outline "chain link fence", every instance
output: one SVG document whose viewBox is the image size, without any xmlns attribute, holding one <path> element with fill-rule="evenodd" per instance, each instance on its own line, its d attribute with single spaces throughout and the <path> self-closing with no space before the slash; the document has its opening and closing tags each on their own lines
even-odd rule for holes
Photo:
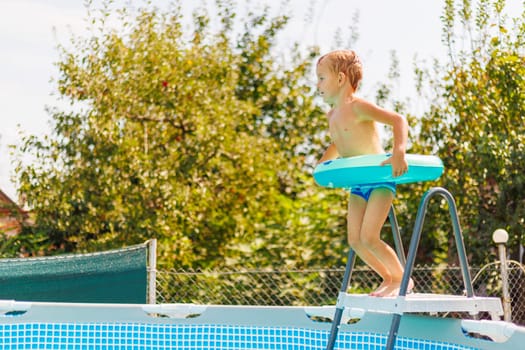
<svg viewBox="0 0 525 350">
<path fill-rule="evenodd" d="M 211 271 L 173 270 L 157 271 L 156 286 L 156 303 L 182 303 L 240 305 L 275 305 L 280 306 L 335 305 L 343 277 L 344 268 L 334 268 L 332 269 L 276 270 L 268 269 L 239 271 L 229 270 Z M 412 276 L 415 283 L 415 292 L 460 295 L 464 293 L 464 286 L 460 266 L 415 266 Z M 517 324 L 525 325 L 525 265 L 512 261 L 507 263 L 508 277 L 508 289 L 510 293 L 511 320 Z M 475 295 L 480 296 L 502 297 L 502 281 L 500 277 L 500 263 L 494 263 L 479 267 L 470 267 Z M 366 293 L 376 288 L 380 282 L 379 277 L 368 268 L 356 266 L 353 270 L 349 290 L 353 293 Z M 468 315 L 447 315 L 451 317 L 468 317 Z"/>
</svg>

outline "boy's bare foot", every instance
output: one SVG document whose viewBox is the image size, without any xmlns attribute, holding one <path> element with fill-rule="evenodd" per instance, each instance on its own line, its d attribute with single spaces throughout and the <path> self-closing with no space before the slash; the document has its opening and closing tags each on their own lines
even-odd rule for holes
<svg viewBox="0 0 525 350">
<path fill-rule="evenodd" d="M 378 289 L 370 294 L 371 296 L 384 297 L 394 297 L 399 295 L 399 292 L 401 283 L 400 281 L 398 282 L 383 282 Z M 412 279 L 410 279 L 409 282 L 406 294 L 408 294 L 412 291 L 414 287 L 414 283 Z"/>
<path fill-rule="evenodd" d="M 371 296 L 382 296 L 383 291 L 388 288 L 389 284 L 393 282 L 390 281 L 383 281 L 379 287 L 374 291 L 369 294 Z"/>
</svg>

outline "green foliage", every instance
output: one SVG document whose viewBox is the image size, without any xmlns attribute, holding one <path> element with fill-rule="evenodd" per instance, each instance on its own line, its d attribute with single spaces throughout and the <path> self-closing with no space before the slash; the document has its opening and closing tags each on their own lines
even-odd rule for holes
<svg viewBox="0 0 525 350">
<path fill-rule="evenodd" d="M 445 173 L 437 182 L 399 186 L 395 204 L 405 246 L 411 235 L 420 199 L 429 186 L 444 186 L 454 195 L 459 213 L 470 261 L 476 264 L 494 259 L 486 245 L 492 246 L 491 235 L 496 228 L 505 228 L 511 233 L 510 248 L 512 255 L 517 256 L 520 244 L 524 245 L 525 209 L 524 175 L 525 161 L 523 154 L 525 129 L 523 121 L 525 106 L 525 86 L 524 82 L 525 56 L 523 51 L 525 34 L 524 14 L 510 19 L 504 14 L 505 1 L 498 0 L 462 1 L 446 0 L 441 18 L 443 25 L 443 42 L 448 49 L 447 62 L 435 62 L 431 69 L 422 69 L 420 64 L 416 64 L 416 88 L 429 107 L 421 118 L 409 113 L 409 101 L 393 99 L 394 82 L 399 79 L 397 58 L 393 52 L 391 59 L 392 64 L 387 79 L 379 87 L 376 97 L 377 103 L 397 111 L 407 117 L 410 127 L 409 153 L 438 154 L 445 163 Z M 438 198 L 430 201 L 418 250 L 418 263 L 457 263 L 457 257 L 447 202 Z M 390 233 L 385 231 L 385 239 L 390 240 Z"/>
<path fill-rule="evenodd" d="M 111 2 L 106 3 L 99 18 L 90 9 L 91 37 L 72 39 L 73 48 L 60 47 L 58 92 L 72 104 L 72 111 L 52 110 L 53 134 L 43 139 L 27 136 L 18 150 L 20 157 L 31 154 L 37 161 L 29 165 L 19 161 L 17 169 L 20 186 L 36 216 L 36 225 L 26 233 L 46 232 L 47 240 L 41 249 L 46 253 L 53 251 L 92 251 L 142 242 L 153 237 L 159 238 L 159 259 L 162 266 L 190 267 L 283 265 L 302 266 L 340 259 L 343 234 L 334 235 L 326 225 L 328 204 L 314 190 L 306 159 L 310 154 L 317 153 L 322 140 L 316 131 L 325 119 L 313 100 L 311 83 L 307 79 L 316 50 L 303 54 L 293 47 L 287 62 L 280 62 L 271 54 L 278 34 L 289 20 L 285 17 L 271 18 L 267 12 L 249 15 L 244 21 L 244 33 L 235 41 L 233 28 L 235 23 L 234 2 L 217 1 L 219 29 L 206 9 L 198 9 L 193 15 L 193 32 L 183 29 L 184 17 L 175 3 L 165 13 L 145 7 L 133 14 L 124 9 L 117 10 L 117 19 L 110 15 Z M 110 28 L 108 17 L 118 22 L 117 29 Z"/>
<path fill-rule="evenodd" d="M 21 193 L 26 196 L 35 216 L 36 226 L 28 227 L 13 241 L 4 243 L 4 250 L 27 254 L 99 250 L 142 242 L 155 236 L 159 241 L 159 260 L 161 267 L 194 268 L 284 266 L 291 269 L 312 266 L 340 266 L 346 255 L 345 192 L 318 188 L 311 179 L 311 165 L 326 145 L 326 121 L 313 96 L 312 67 L 317 51 L 301 52 L 297 46 L 291 47 L 284 62 L 275 56 L 275 44 L 288 22 L 287 16 L 272 17 L 267 9 L 238 18 L 236 2 L 218 0 L 213 14 L 202 8 L 195 10 L 190 27 L 176 2 L 165 13 L 147 4 L 132 13 L 125 9 L 112 10 L 112 1 L 106 1 L 98 17 L 90 6 L 87 18 L 93 29 L 87 38 L 72 38 L 70 47 L 60 47 L 58 93 L 72 105 L 70 110 L 51 109 L 54 133 L 42 139 L 27 135 L 18 149 L 17 171 Z M 429 109 L 421 119 L 409 112 L 408 103 L 391 99 L 392 85 L 381 84 L 376 101 L 407 116 L 411 127 L 410 153 L 437 153 L 445 162 L 446 172 L 439 182 L 400 186 L 395 205 L 405 244 L 411 236 L 419 199 L 429 186 L 442 185 L 455 195 L 472 261 L 478 263 L 487 258 L 486 245 L 494 228 L 503 227 L 511 232 L 514 254 L 523 237 L 525 211 L 524 148 L 524 16 L 515 19 L 511 27 L 501 12 L 505 1 L 489 0 L 455 2 L 446 0 L 443 15 L 443 39 L 449 50 L 447 64 L 435 63 L 432 71 L 416 68 L 418 89 L 430 88 Z M 455 257 L 447 205 L 438 200 L 430 206 L 423 233 L 418 263 L 454 261 Z M 393 52 L 389 80 L 399 79 L 398 59 Z M 37 160 L 29 165 L 22 161 L 28 155 Z M 384 238 L 391 239 L 390 229 L 385 227 Z"/>
<path fill-rule="evenodd" d="M 523 42 L 525 35 L 524 14 L 513 19 L 512 25 L 504 14 L 505 0 L 480 0 L 476 4 L 469 1 L 457 2 L 450 0 L 446 1 L 443 17 L 443 39 L 449 50 L 449 62 L 440 68 L 439 77 L 431 82 L 436 92 L 432 107 L 422 120 L 421 134 L 418 141 L 424 147 L 435 150 L 445 162 L 445 172 L 442 184 L 454 194 L 459 208 L 468 250 L 474 262 L 482 262 L 488 258 L 487 249 L 493 231 L 497 228 L 507 229 L 511 234 L 510 246 L 517 255 L 519 243 L 524 244 L 525 190 L 524 184 L 525 159 L 524 154 L 525 126 L 523 122 L 525 110 L 525 58 Z M 444 221 L 435 227 L 448 225 Z"/>
</svg>

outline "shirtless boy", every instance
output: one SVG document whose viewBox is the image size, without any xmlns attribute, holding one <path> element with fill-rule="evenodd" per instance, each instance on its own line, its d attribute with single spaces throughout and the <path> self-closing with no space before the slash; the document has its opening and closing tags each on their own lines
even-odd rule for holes
<svg viewBox="0 0 525 350">
<path fill-rule="evenodd" d="M 370 154 L 384 154 L 378 130 L 378 123 L 390 125 L 393 130 L 393 147 L 390 157 L 380 165 L 391 164 L 393 176 L 399 176 L 407 172 L 408 166 L 405 156 L 408 133 L 408 125 L 405 118 L 397 113 L 379 107 L 374 104 L 356 96 L 355 93 L 362 78 L 362 64 L 353 50 L 337 50 L 322 56 L 317 62 L 317 88 L 324 101 L 332 107 L 327 116 L 332 142 L 321 157 L 319 163 L 340 157 L 349 157 Z M 382 284 L 369 295 L 382 297 L 398 295 L 403 273 L 403 268 L 394 250 L 380 238 L 380 231 L 388 215 L 395 193 L 395 183 L 384 183 L 375 185 L 351 189 L 348 211 L 348 241 L 350 246 L 365 263 L 382 277 Z M 413 281 L 409 282 L 408 292 L 413 288 Z"/>
</svg>

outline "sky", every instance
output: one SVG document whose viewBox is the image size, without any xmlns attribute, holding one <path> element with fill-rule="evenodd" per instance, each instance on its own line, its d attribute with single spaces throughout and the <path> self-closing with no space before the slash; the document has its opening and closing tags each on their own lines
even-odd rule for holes
<svg viewBox="0 0 525 350">
<path fill-rule="evenodd" d="M 42 136 L 50 133 L 50 116 L 45 107 L 60 106 L 52 80 L 58 77 L 55 63 L 58 58 L 56 44 L 68 44 L 70 37 L 84 34 L 86 11 L 83 0 L 0 0 L 0 189 L 16 201 L 16 184 L 11 181 L 14 171 L 13 159 L 8 146 L 19 143 L 20 133 Z M 287 8 L 281 9 L 282 0 L 265 0 L 276 12 L 288 14 L 292 19 L 282 36 L 280 47 L 285 53 L 287 45 L 297 41 L 305 45 L 319 45 L 322 52 L 337 48 L 334 41 L 335 33 L 339 29 L 343 35 L 343 42 L 347 43 L 351 25 L 355 27 L 359 36 L 353 47 L 361 57 L 364 65 L 364 82 L 361 91 L 363 95 L 371 94 L 375 87 L 387 74 L 390 64 L 390 52 L 394 49 L 400 61 L 401 79 L 398 93 L 400 97 L 414 94 L 412 69 L 414 55 L 423 60 L 443 59 L 445 50 L 441 40 L 441 16 L 444 0 L 335 0 L 291 0 Z M 181 0 L 184 9 L 195 3 L 200 5 L 201 1 Z M 169 0 L 151 0 L 156 5 L 163 7 Z M 308 12 L 312 14 L 311 24 L 305 22 Z M 356 11 L 359 15 L 357 23 L 353 22 Z M 262 1 L 250 1 L 255 6 Z M 241 5 L 247 0 L 237 0 Z"/>
</svg>

